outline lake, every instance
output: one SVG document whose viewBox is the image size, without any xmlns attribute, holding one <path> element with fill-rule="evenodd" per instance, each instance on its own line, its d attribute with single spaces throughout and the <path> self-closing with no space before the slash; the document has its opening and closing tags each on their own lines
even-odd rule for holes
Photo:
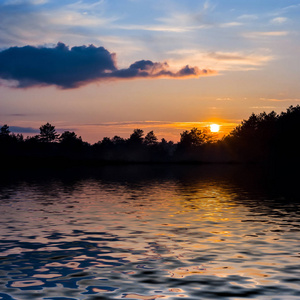
<svg viewBox="0 0 300 300">
<path fill-rule="evenodd" d="M 285 299 L 300 299 L 300 205 L 299 180 L 288 170 L 273 167 L 264 169 L 254 166 L 232 166 L 228 165 L 202 166 L 108 166 L 99 168 L 41 169 L 36 168 L 29 172 L 25 170 L 11 170 L 1 175 L 0 192 L 0 300 L 20 299 L 149 299 Z"/>
</svg>

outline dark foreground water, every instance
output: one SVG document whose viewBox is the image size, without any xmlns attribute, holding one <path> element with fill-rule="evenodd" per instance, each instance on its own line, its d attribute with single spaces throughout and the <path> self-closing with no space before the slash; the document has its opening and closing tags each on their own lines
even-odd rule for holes
<svg viewBox="0 0 300 300">
<path fill-rule="evenodd" d="M 299 178 L 286 171 L 265 171 L 252 167 L 220 166 L 151 167 L 147 166 L 108 167 L 97 169 L 79 169 L 43 171 L 39 169 L 31 172 L 16 170 L 3 174 L 0 185 L 0 299 L 147 299 L 300 299 L 300 215 Z"/>
</svg>

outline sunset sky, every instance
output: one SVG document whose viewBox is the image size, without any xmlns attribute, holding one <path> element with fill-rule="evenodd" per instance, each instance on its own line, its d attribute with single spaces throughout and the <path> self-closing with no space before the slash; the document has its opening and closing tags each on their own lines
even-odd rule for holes
<svg viewBox="0 0 300 300">
<path fill-rule="evenodd" d="M 153 129 L 159 138 L 176 141 L 183 130 L 217 123 L 221 125 L 221 133 L 227 132 L 252 113 L 269 112 L 273 110 L 279 113 L 291 105 L 300 104 L 300 1 L 280 0 L 205 0 L 106 0 L 94 1 L 0 0 L 0 125 L 8 124 L 13 132 L 29 135 L 39 133 L 38 128 L 49 121 L 60 133 L 65 130 L 75 131 L 85 141 L 96 142 L 105 136 L 112 137 L 116 135 L 128 138 L 134 128 L 140 128 L 147 132 Z"/>
</svg>

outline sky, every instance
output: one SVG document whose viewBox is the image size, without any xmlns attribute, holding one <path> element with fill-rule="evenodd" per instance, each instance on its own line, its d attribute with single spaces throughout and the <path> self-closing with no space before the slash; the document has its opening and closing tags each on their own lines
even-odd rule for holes
<svg viewBox="0 0 300 300">
<path fill-rule="evenodd" d="M 85 141 L 93 143 L 105 137 L 119 136 L 127 138 L 135 128 L 142 128 L 146 133 L 152 130 L 160 138 L 176 141 L 180 140 L 180 133 L 193 127 L 203 128 L 213 123 L 221 124 L 220 136 L 225 134 L 253 113 L 274 111 L 280 113 L 290 106 L 300 104 L 300 17 L 300 0 L 183 0 L 102 0 L 98 1 L 0 0 L 0 125 L 8 124 L 12 132 L 21 133 L 25 136 L 39 133 L 39 127 L 48 122 L 55 126 L 59 133 L 67 130 L 74 131 Z"/>
</svg>

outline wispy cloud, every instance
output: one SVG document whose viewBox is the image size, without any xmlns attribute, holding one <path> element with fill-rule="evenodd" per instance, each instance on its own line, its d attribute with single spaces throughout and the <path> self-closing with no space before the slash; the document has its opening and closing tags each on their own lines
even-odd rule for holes
<svg viewBox="0 0 300 300">
<path fill-rule="evenodd" d="M 159 121 L 125 121 L 121 122 L 105 122 L 90 124 L 84 124 L 87 125 L 91 126 L 110 127 L 132 127 L 136 127 L 140 126 L 147 127 L 156 126 L 154 127 L 164 126 L 169 124 L 173 124 L 175 122 Z"/>
<path fill-rule="evenodd" d="M 181 65 L 188 61 L 194 64 L 196 63 L 200 63 L 212 69 L 220 71 L 227 70 L 247 70 L 259 67 L 264 65 L 275 58 L 268 51 L 264 50 L 256 53 L 252 52 L 249 53 L 241 51 L 231 52 L 223 52 L 219 51 L 213 52 L 202 52 L 196 49 L 181 49 L 179 50 L 170 51 L 169 55 L 175 57 L 171 60 L 172 64 Z"/>
<path fill-rule="evenodd" d="M 140 25 L 134 24 L 112 25 L 112 28 L 115 28 L 125 30 L 140 30 L 144 31 L 163 32 L 168 32 L 181 33 L 210 28 L 216 27 L 225 28 L 234 27 L 244 25 L 240 22 L 231 22 L 216 24 L 209 23 L 203 24 L 194 24 L 196 25 L 189 24 L 179 25 L 178 23 L 174 22 L 174 24 L 154 24 L 144 25 L 138 24 Z"/>
<path fill-rule="evenodd" d="M 149 25 L 125 24 L 121 25 L 112 25 L 113 28 L 125 30 L 135 30 L 159 32 L 167 32 L 182 33 L 198 29 L 206 28 L 207 26 L 206 25 L 192 26 L 181 26 L 161 24 L 157 25 L 149 24 Z"/>
<path fill-rule="evenodd" d="M 89 124 L 85 124 L 81 126 L 85 126 L 107 127 L 129 128 L 139 128 L 144 129 L 149 128 L 153 129 L 162 128 L 170 128 L 185 129 L 195 127 L 201 128 L 209 126 L 212 122 L 181 122 L 159 121 L 128 121 L 126 122 L 108 122 Z M 235 123 L 225 122 L 221 122 L 228 126 L 234 126 L 237 124 Z"/>
<path fill-rule="evenodd" d="M 78 27 L 89 27 L 102 26 L 110 24 L 113 20 L 108 18 L 100 17 L 88 14 L 89 13 L 85 13 L 74 11 L 61 11 L 54 14 L 56 15 L 51 14 L 53 13 L 47 13 L 45 12 L 41 15 L 44 16 L 46 20 L 47 18 L 49 22 L 49 23 L 53 25 L 68 26 L 74 26 L 77 24 Z"/>
<path fill-rule="evenodd" d="M 212 27 L 214 25 L 206 18 L 206 11 L 210 9 L 205 7 L 210 5 L 208 4 L 199 12 L 192 13 L 174 12 L 169 12 L 166 16 L 162 17 L 158 17 L 154 19 L 151 23 L 147 24 L 138 24 L 134 23 L 124 24 L 111 24 L 112 28 L 115 28 L 125 30 L 138 30 L 158 32 L 166 32 L 183 33 L 203 29 Z"/>
<path fill-rule="evenodd" d="M 13 133 L 22 133 L 20 134 L 26 133 L 30 135 L 35 134 L 39 134 L 40 132 L 40 130 L 38 128 L 22 126 L 9 126 L 9 130 Z M 72 128 L 57 128 L 56 126 L 56 131 L 59 133 L 61 133 L 68 130 L 69 131 L 73 131 L 76 129 Z"/>
<path fill-rule="evenodd" d="M 275 17 L 277 18 L 273 18 L 271 21 L 272 24 L 282 24 L 286 22 L 287 20 L 287 18 L 285 17 Z"/>
<path fill-rule="evenodd" d="M 42 5 L 48 2 L 47 0 L 5 0 L 3 4 L 6 5 L 23 5 L 21 4 L 29 5 L 27 4 L 34 5 Z"/>
<path fill-rule="evenodd" d="M 15 45 L 37 44 L 52 43 L 58 40 L 79 41 L 85 41 L 87 40 L 95 42 L 101 34 L 103 35 L 103 28 L 110 28 L 110 25 L 119 18 L 114 15 L 105 15 L 102 11 L 102 1 L 98 1 L 93 3 L 88 3 L 81 1 L 69 4 L 65 2 L 57 3 L 46 3 L 49 1 L 39 0 L 11 0 L 0 4 L 0 46 Z"/>
<path fill-rule="evenodd" d="M 216 71 L 195 67 L 185 66 L 176 71 L 171 70 L 169 66 L 166 62 L 153 62 L 149 60 L 143 60 L 137 61 L 124 69 L 118 69 L 116 66 L 116 55 L 102 47 L 88 46 L 79 46 L 70 48 L 62 43 L 58 43 L 56 47 L 52 48 L 27 46 L 23 47 L 13 47 L 0 52 L 0 78 L 7 80 L 13 80 L 18 82 L 17 87 L 24 88 L 35 86 L 55 85 L 61 88 L 75 88 L 92 82 L 111 79 L 118 80 L 116 79 L 159 78 L 188 78 L 204 76 L 216 74 Z"/>
<path fill-rule="evenodd" d="M 249 21 L 253 20 L 257 20 L 258 18 L 258 16 L 253 14 L 244 14 L 240 16 L 236 19 L 241 20 L 249 20 Z"/>
<path fill-rule="evenodd" d="M 259 99 L 263 101 L 274 102 L 299 102 L 300 104 L 300 98 L 261 98 Z"/>
<path fill-rule="evenodd" d="M 9 113 L 11 114 L 4 113 L 0 113 L 0 116 L 4 116 L 17 117 L 25 117 L 29 116 L 29 114 L 19 113 Z"/>
<path fill-rule="evenodd" d="M 215 99 L 218 101 L 232 101 L 232 98 L 228 97 L 221 97 L 223 98 L 220 97 Z"/>
<path fill-rule="evenodd" d="M 13 126 L 9 126 L 9 130 L 14 133 L 35 133 L 35 134 L 39 133 L 39 130 L 31 127 L 27 127 Z"/>
<path fill-rule="evenodd" d="M 246 64 L 257 65 L 261 64 L 262 61 L 267 60 L 269 59 L 265 57 L 259 57 L 256 55 L 248 54 L 244 54 L 237 52 L 211 52 L 207 54 L 209 58 L 220 61 L 229 61 L 233 63 L 235 62 L 240 63 Z"/>
<path fill-rule="evenodd" d="M 287 31 L 268 31 L 266 32 L 247 32 L 243 34 L 244 37 L 249 38 L 254 38 L 271 37 L 279 37 L 288 35 L 290 33 Z"/>
<path fill-rule="evenodd" d="M 275 109 L 278 107 L 272 106 L 253 106 L 249 108 L 256 109 Z"/>
<path fill-rule="evenodd" d="M 284 7 L 279 11 L 284 12 L 285 12 L 293 10 L 300 9 L 300 4 L 294 4 L 296 5 L 291 5 Z"/>
<path fill-rule="evenodd" d="M 239 22 L 229 22 L 227 23 L 222 23 L 218 26 L 222 28 L 234 27 L 243 25 L 243 23 Z"/>
</svg>

